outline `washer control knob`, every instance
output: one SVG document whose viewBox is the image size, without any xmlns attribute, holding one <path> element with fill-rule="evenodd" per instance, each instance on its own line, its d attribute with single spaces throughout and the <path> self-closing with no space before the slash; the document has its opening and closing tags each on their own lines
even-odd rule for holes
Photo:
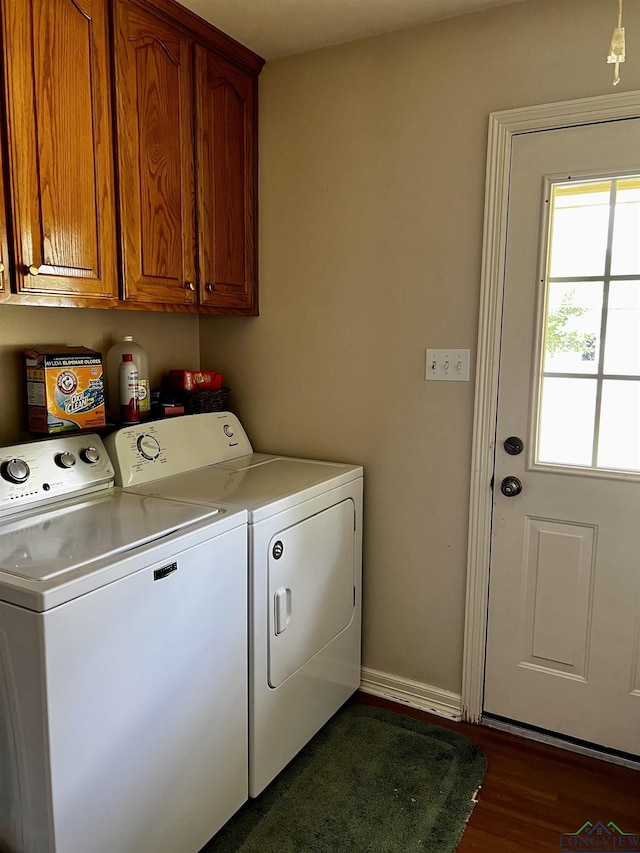
<svg viewBox="0 0 640 853">
<path fill-rule="evenodd" d="M 76 463 L 76 459 L 74 455 L 67 451 L 59 453 L 55 455 L 55 463 L 60 467 L 64 469 L 69 469 L 73 467 Z"/>
<path fill-rule="evenodd" d="M 137 448 L 139 452 L 144 459 L 152 461 L 158 458 L 161 449 L 158 441 L 153 435 L 145 434 L 138 437 L 137 442 Z"/>
<path fill-rule="evenodd" d="M 234 436 L 234 433 L 232 428 L 229 424 L 225 424 L 223 427 L 223 431 L 226 436 L 230 438 Z"/>
<path fill-rule="evenodd" d="M 92 465 L 97 463 L 100 459 L 100 454 L 97 448 L 90 446 L 83 449 L 80 453 L 81 459 L 85 462 Z"/>
<path fill-rule="evenodd" d="M 17 484 L 24 483 L 29 477 L 30 471 L 29 467 L 25 461 L 20 459 L 5 460 L 0 467 L 0 473 L 3 478 L 9 482 Z"/>
</svg>

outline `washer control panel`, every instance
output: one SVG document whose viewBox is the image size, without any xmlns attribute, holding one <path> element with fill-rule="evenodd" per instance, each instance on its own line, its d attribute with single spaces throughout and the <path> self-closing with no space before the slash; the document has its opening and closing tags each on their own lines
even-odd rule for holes
<svg viewBox="0 0 640 853">
<path fill-rule="evenodd" d="M 86 493 L 111 486 L 114 478 L 114 469 L 100 437 L 94 434 L 79 434 L 47 438 L 8 446 L 0 447 L 0 516 L 56 500 Z"/>
<path fill-rule="evenodd" d="M 228 461 L 252 453 L 252 448 L 244 429 L 235 415 L 227 412 L 218 412 L 175 417 L 123 428 L 107 436 L 105 440 L 106 449 L 115 467 L 115 485 L 126 487 L 140 486 L 164 477 L 180 474 L 210 465 Z"/>
</svg>

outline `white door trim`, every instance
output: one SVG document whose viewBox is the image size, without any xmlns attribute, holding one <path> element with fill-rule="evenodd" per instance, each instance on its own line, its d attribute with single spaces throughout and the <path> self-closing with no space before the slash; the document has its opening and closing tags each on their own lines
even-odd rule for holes
<svg viewBox="0 0 640 853">
<path fill-rule="evenodd" d="M 493 476 L 504 275 L 508 197 L 512 138 L 517 134 L 589 124 L 626 118 L 640 117 L 640 91 L 623 93 L 490 113 L 485 196 L 483 248 L 472 453 L 462 689 L 462 717 L 471 722 L 479 722 L 482 716 L 486 639 L 492 504 L 491 480 Z"/>
</svg>

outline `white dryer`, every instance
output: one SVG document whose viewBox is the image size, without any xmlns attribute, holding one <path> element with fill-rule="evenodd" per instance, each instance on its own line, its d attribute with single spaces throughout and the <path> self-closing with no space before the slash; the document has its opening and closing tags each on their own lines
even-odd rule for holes
<svg viewBox="0 0 640 853">
<path fill-rule="evenodd" d="M 249 795 L 255 798 L 339 708 L 360 685 L 362 526 L 363 471 L 360 466 L 254 453 L 240 421 L 231 413 L 206 413 L 125 428 L 109 436 L 105 441 L 116 470 L 116 481 L 129 491 L 188 502 L 248 510 L 249 586 Z"/>
</svg>

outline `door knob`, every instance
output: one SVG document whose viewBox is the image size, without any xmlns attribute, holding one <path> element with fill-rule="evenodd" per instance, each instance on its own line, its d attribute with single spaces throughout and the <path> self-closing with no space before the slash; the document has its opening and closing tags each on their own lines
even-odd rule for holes
<svg viewBox="0 0 640 853">
<path fill-rule="evenodd" d="M 506 476 L 501 483 L 501 491 L 504 496 L 509 497 L 514 497 L 521 493 L 522 489 L 522 483 L 516 476 Z"/>
<path fill-rule="evenodd" d="M 515 436 L 509 436 L 504 442 L 504 448 L 507 453 L 511 455 L 517 455 L 521 453 L 524 447 L 522 439 Z"/>
</svg>

